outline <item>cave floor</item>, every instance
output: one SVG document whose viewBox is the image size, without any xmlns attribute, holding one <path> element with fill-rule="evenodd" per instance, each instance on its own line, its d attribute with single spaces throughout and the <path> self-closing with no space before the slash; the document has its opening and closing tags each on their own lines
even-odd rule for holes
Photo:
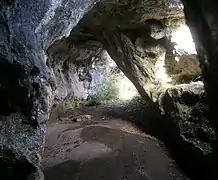
<svg viewBox="0 0 218 180">
<path fill-rule="evenodd" d="M 132 122 L 128 121 L 128 117 L 134 117 L 134 113 L 140 110 L 135 105 L 129 104 L 131 106 L 124 106 L 120 104 L 116 106 L 107 104 L 98 106 L 80 108 L 76 111 L 69 112 L 65 117 L 58 120 L 52 119 L 48 123 L 47 128 L 46 145 L 42 165 L 45 176 L 45 180 L 183 180 L 188 179 L 181 171 L 175 163 L 169 156 L 162 142 L 144 133 L 135 126 L 134 126 Z"/>
</svg>

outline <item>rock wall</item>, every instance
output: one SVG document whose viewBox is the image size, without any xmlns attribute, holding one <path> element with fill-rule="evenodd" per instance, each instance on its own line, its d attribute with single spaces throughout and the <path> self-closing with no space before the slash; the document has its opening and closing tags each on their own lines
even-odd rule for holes
<svg viewBox="0 0 218 180">
<path fill-rule="evenodd" d="M 0 105 L 1 122 L 0 131 L 0 156 L 1 178 L 6 179 L 26 179 L 29 173 L 37 171 L 40 164 L 44 143 L 45 129 L 45 123 L 48 118 L 53 99 L 54 83 L 54 77 L 47 65 L 47 58 L 44 51 L 56 40 L 68 35 L 70 31 L 78 22 L 89 9 L 93 6 L 96 1 L 92 0 L 72 1 L 59 1 L 49 0 L 51 1 L 37 0 L 32 1 L 18 0 L 10 1 L 2 0 L 0 4 L 0 71 L 1 76 L 0 81 L 0 96 L 1 100 Z"/>
<path fill-rule="evenodd" d="M 217 1 L 213 0 L 206 1 L 206 0 L 195 1 L 195 0 L 190 1 L 186 0 L 182 0 L 185 7 L 185 11 L 187 22 L 190 28 L 196 44 L 196 47 L 201 65 L 202 72 L 204 80 L 205 89 L 209 99 L 210 117 L 216 132 L 216 136 L 217 142 L 218 140 L 218 123 L 217 119 L 218 99 L 217 91 L 218 85 L 217 87 L 218 81 L 217 74 L 218 64 L 217 60 L 218 56 L 217 46 L 218 34 L 217 36 L 218 25 L 217 14 L 218 16 L 217 5 L 218 5 Z M 218 143 L 214 143 L 213 152 L 214 158 L 213 156 L 214 164 L 214 179 L 217 179 L 218 177 L 217 169 L 215 168 L 218 160 Z"/>
<path fill-rule="evenodd" d="M 67 100 L 77 99 L 78 100 L 86 100 L 89 95 L 93 95 L 97 93 L 108 77 L 111 71 L 115 65 L 113 61 L 105 50 L 103 50 L 102 46 L 99 42 L 95 41 L 88 40 L 84 42 L 75 43 L 69 39 L 65 39 L 54 42 L 49 48 L 47 52 L 49 59 L 49 64 L 54 74 L 55 78 L 55 84 L 56 88 L 55 93 L 55 103 L 60 103 Z"/>
</svg>

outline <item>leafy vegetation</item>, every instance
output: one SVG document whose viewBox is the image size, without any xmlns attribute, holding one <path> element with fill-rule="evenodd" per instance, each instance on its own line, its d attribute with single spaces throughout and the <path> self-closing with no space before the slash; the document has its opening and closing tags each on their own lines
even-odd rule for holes
<svg viewBox="0 0 218 180">
<path fill-rule="evenodd" d="M 97 101 L 99 102 L 109 100 L 118 99 L 119 92 L 119 88 L 117 87 L 116 80 L 114 78 L 110 77 L 106 82 L 100 89 L 97 94 L 93 95 L 88 98 L 90 102 L 91 101 Z"/>
</svg>

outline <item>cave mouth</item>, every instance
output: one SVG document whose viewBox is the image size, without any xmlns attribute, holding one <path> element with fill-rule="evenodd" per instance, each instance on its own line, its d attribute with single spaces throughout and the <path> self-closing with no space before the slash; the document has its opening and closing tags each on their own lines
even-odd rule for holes
<svg viewBox="0 0 218 180">
<path fill-rule="evenodd" d="M 98 176 L 108 176 L 99 174 L 94 167 L 105 167 L 101 170 L 106 174 L 105 169 L 112 167 L 116 161 L 109 154 L 119 150 L 114 145 L 117 140 L 124 139 L 127 134 L 131 140 L 138 141 L 138 137 L 146 135 L 158 143 L 160 147 L 165 146 L 170 158 L 175 159 L 175 164 L 171 166 L 166 163 L 166 159 L 162 161 L 157 160 L 157 164 L 162 164 L 168 170 L 176 174 L 174 178 L 178 176 L 183 177 L 187 176 L 192 179 L 198 179 L 202 177 L 207 177 L 209 173 L 210 151 L 209 142 L 211 137 L 201 126 L 200 118 L 206 114 L 206 110 L 201 110 L 200 106 L 206 106 L 202 103 L 204 95 L 203 84 L 201 80 L 201 72 L 196 54 L 195 46 L 188 27 L 183 23 L 161 37 L 162 30 L 152 34 L 149 30 L 150 25 L 159 27 L 161 23 L 153 19 L 148 21 L 148 27 L 127 28 L 102 32 L 105 36 L 100 36 L 84 25 L 85 16 L 72 31 L 69 37 L 55 42 L 48 48 L 47 53 L 49 58 L 47 63 L 53 71 L 56 81 L 55 100 L 48 123 L 45 153 L 42 165 L 47 179 L 61 178 L 62 168 L 67 172 L 69 167 L 74 167 L 76 172 L 68 176 L 75 178 L 86 178 L 84 174 L 92 174 L 94 179 Z M 121 166 L 126 166 L 123 157 L 131 159 L 132 163 L 136 163 L 136 159 L 132 158 L 129 153 L 134 151 L 133 146 L 140 146 L 130 141 L 130 147 L 126 149 L 128 153 L 121 147 L 120 152 L 124 153 L 124 157 L 119 152 Z M 135 176 L 147 177 L 146 172 L 137 169 Z M 163 150 L 156 147 L 147 150 L 150 153 Z M 113 162 L 110 166 L 105 165 L 102 161 Z M 200 139 L 200 143 L 197 143 L 201 135 L 207 142 Z M 188 117 L 197 112 L 198 117 Z M 148 94 L 147 99 L 142 98 L 144 93 Z M 155 178 L 159 170 L 152 172 Z M 162 111 L 161 119 L 156 115 Z M 155 138 L 161 140 L 164 144 L 159 143 Z M 56 152 L 58 158 L 52 158 Z M 96 174 L 90 173 L 89 167 Z M 192 104 L 186 102 L 193 99 Z M 143 60 L 143 65 L 138 59 Z M 202 153 L 202 148 L 207 154 Z M 122 167 L 117 168 L 122 172 Z M 80 165 L 84 161 L 84 167 Z M 136 152 L 148 156 L 141 152 Z M 144 85 L 141 81 L 145 81 Z M 158 109 L 150 107 L 158 107 Z"/>
<path fill-rule="evenodd" d="M 215 174 L 217 159 L 217 135 L 218 125 L 216 121 L 217 111 L 217 72 L 216 23 L 215 18 L 217 14 L 214 1 L 176 1 L 116 0 L 44 1 L 29 3 L 22 0 L 10 1 L 2 0 L 0 4 L 0 93 L 1 97 L 0 108 L 0 163 L 5 179 L 19 178 L 26 179 L 27 174 L 31 174 L 28 179 L 41 179 L 43 174 L 40 170 L 41 155 L 45 145 L 45 150 L 42 166 L 47 179 L 96 179 L 96 175 L 101 179 L 179 179 L 209 179 L 214 179 L 211 173 Z M 119 98 L 99 100 L 98 95 L 105 83 L 110 82 L 106 92 L 113 92 L 109 76 L 111 66 L 108 62 L 107 55 L 116 63 L 117 69 L 112 74 L 120 73 L 132 83 L 140 96 L 131 97 L 123 91 L 128 89 L 127 84 L 117 81 L 119 85 L 115 92 Z M 193 35 L 201 64 L 201 69 L 195 52 L 187 53 L 173 43 L 172 32 L 185 21 L 183 10 Z M 46 146 L 45 144 L 46 122 L 51 114 L 47 127 Z M 113 167 L 113 173 L 109 173 L 108 167 Z M 201 74 L 203 74 L 205 84 L 202 83 Z M 108 93 L 102 93 L 104 97 L 108 97 Z"/>
<path fill-rule="evenodd" d="M 85 42 L 75 43 L 69 39 L 63 39 L 56 42 L 49 48 L 47 52 L 50 59 L 47 64 L 52 67 L 54 73 L 57 78 L 56 85 L 57 86 L 56 93 L 56 99 L 61 101 L 64 99 L 74 99 L 88 101 L 97 101 L 101 102 L 111 100 L 119 100 L 121 101 L 130 100 L 139 95 L 136 89 L 133 84 L 125 75 L 119 68 L 115 62 L 110 56 L 101 43 L 97 41 L 89 40 Z"/>
</svg>

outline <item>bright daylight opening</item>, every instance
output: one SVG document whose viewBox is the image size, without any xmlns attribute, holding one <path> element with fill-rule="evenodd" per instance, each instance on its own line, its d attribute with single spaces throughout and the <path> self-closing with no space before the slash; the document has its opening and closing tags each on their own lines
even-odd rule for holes
<svg viewBox="0 0 218 180">
<path fill-rule="evenodd" d="M 167 75 L 165 66 L 165 53 L 163 53 L 158 59 L 155 65 L 156 72 L 155 73 L 155 80 L 158 85 L 166 86 L 167 85 L 171 82 L 172 79 Z"/>
<path fill-rule="evenodd" d="M 125 75 L 120 75 L 122 76 L 118 77 L 117 82 L 116 81 L 117 85 L 117 86 L 119 90 L 119 99 L 122 100 L 130 100 L 134 98 L 134 97 L 138 95 L 138 92 L 133 84 Z"/>
<path fill-rule="evenodd" d="M 194 42 L 189 28 L 187 25 L 183 25 L 177 29 L 172 33 L 171 41 L 175 43 L 174 49 L 178 56 L 184 54 L 197 54 Z M 118 95 L 120 100 L 130 100 L 134 98 L 134 97 L 138 95 L 138 92 L 131 81 L 122 73 L 118 73 L 120 74 L 116 74 L 114 78 L 116 83 L 116 87 L 117 87 L 119 91 Z M 166 70 L 164 67 L 164 63 L 165 53 L 163 53 L 159 58 L 155 66 L 156 71 L 155 76 L 155 80 L 157 84 L 163 86 L 166 88 L 170 86 L 170 83 L 172 79 L 166 74 Z M 179 56 L 174 59 L 178 62 L 180 61 Z"/>
<path fill-rule="evenodd" d="M 175 48 L 178 52 L 182 51 L 183 53 L 184 51 L 187 52 L 189 54 L 197 54 L 194 42 L 189 28 L 187 25 L 183 25 L 174 32 L 173 31 L 171 41 L 176 43 Z"/>
</svg>

